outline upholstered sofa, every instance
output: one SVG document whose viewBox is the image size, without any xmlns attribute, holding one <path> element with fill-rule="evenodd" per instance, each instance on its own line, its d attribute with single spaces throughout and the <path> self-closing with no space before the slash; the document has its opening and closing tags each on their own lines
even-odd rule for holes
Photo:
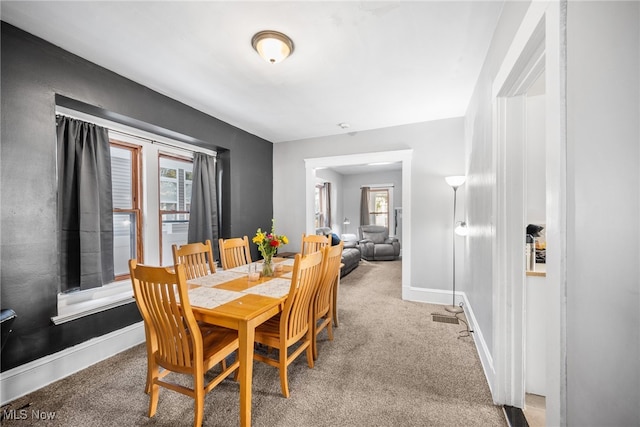
<svg viewBox="0 0 640 427">
<path fill-rule="evenodd" d="M 357 238 L 355 235 L 344 235 L 343 237 L 344 247 L 343 245 L 342 262 L 343 266 L 341 269 L 340 277 L 343 277 L 358 267 L 361 256 Z M 337 243 L 338 236 L 332 233 L 332 229 L 326 227 L 316 229 L 316 234 L 331 236 L 332 238 L 332 244 Z"/>
<path fill-rule="evenodd" d="M 400 254 L 400 242 L 395 238 L 389 238 L 387 227 L 376 225 L 363 225 L 358 228 L 359 234 L 359 246 L 361 254 L 361 258 L 369 261 L 388 260 L 394 260 L 398 258 Z"/>
</svg>

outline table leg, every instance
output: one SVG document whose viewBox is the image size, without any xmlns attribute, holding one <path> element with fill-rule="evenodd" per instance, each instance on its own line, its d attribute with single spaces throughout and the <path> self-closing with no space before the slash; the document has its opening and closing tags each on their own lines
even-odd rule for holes
<svg viewBox="0 0 640 427">
<path fill-rule="evenodd" d="M 239 352 L 240 370 L 239 374 L 240 388 L 240 427 L 251 427 L 252 391 L 253 348 L 255 330 L 254 325 L 250 325 L 246 322 L 242 322 L 238 330 L 239 340 Z"/>
</svg>

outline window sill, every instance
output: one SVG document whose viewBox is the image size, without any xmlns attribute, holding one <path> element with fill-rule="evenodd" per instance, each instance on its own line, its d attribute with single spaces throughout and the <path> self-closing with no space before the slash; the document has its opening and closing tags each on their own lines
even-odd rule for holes
<svg viewBox="0 0 640 427">
<path fill-rule="evenodd" d="M 52 322 L 57 325 L 123 305 L 134 302 L 133 295 L 133 291 L 130 280 L 126 280 L 117 282 L 97 288 L 80 291 L 68 294 L 58 294 L 57 301 L 58 315 L 51 318 Z"/>
</svg>

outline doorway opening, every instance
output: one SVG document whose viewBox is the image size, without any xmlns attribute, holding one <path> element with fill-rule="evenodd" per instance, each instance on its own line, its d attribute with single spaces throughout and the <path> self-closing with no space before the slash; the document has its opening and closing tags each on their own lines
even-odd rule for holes
<svg viewBox="0 0 640 427">
<path fill-rule="evenodd" d="M 307 234 L 315 234 L 315 199 L 316 171 L 328 168 L 386 162 L 400 162 L 402 166 L 402 226 L 403 230 L 402 253 L 402 296 L 405 300 L 409 292 L 411 279 L 411 161 L 413 150 L 399 150 L 395 151 L 376 152 L 337 156 L 305 159 L 306 177 L 306 206 L 305 225 Z M 357 226 L 357 222 L 350 219 L 349 226 L 353 231 Z"/>
</svg>

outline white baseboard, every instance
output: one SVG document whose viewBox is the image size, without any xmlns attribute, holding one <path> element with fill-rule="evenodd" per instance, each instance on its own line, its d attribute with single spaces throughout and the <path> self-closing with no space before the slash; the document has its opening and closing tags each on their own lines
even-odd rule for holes
<svg viewBox="0 0 640 427">
<path fill-rule="evenodd" d="M 434 304 L 445 305 L 450 305 L 452 302 L 451 291 L 435 289 L 411 287 L 402 288 L 402 298 L 405 300 Z M 456 302 L 459 302 L 463 293 L 459 292 L 456 292 Z"/>
<path fill-rule="evenodd" d="M 466 317 L 469 324 L 469 328 L 473 331 L 472 336 L 490 389 L 493 396 L 495 376 L 495 369 L 493 365 L 493 359 L 482 332 L 477 323 L 472 307 L 467 298 L 466 293 L 457 291 L 456 294 L 456 304 L 463 302 Z M 445 305 L 449 305 L 453 302 L 452 298 L 451 291 L 423 288 L 410 287 L 402 289 L 402 296 L 404 300 L 433 304 Z"/>
<path fill-rule="evenodd" d="M 0 404 L 3 405 L 25 395 L 110 357 L 145 341 L 143 322 L 139 322 L 102 336 L 95 338 L 53 354 L 25 364 L 4 372 L 0 373 Z"/>
<path fill-rule="evenodd" d="M 494 393 L 495 369 L 493 363 L 493 358 L 485 340 L 481 329 L 478 327 L 473 309 L 469 302 L 465 293 L 463 293 L 465 314 L 469 323 L 469 328 L 474 331 L 472 334 L 477 351 L 492 395 L 493 397 Z"/>
</svg>

